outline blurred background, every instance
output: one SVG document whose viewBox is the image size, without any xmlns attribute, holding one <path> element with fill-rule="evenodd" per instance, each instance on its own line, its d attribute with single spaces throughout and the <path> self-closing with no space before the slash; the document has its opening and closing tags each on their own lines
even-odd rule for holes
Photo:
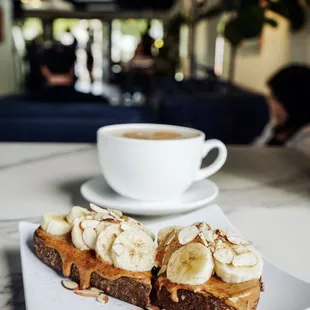
<svg viewBox="0 0 310 310">
<path fill-rule="evenodd" d="M 189 126 L 202 130 L 210 137 L 215 137 L 232 144 L 248 144 L 260 138 L 261 144 L 268 143 L 268 125 L 272 125 L 274 129 L 284 128 L 288 138 L 282 143 L 277 139 L 276 145 L 284 145 L 295 134 L 309 123 L 309 119 L 289 124 L 292 102 L 283 104 L 282 97 L 298 98 L 297 102 L 309 103 L 304 88 L 292 87 L 290 94 L 282 92 L 300 79 L 308 86 L 308 77 L 296 72 L 283 80 L 277 90 L 269 80 L 287 66 L 297 65 L 306 68 L 310 63 L 310 1 L 300 0 L 155 0 L 150 1 L 134 0 L 0 0 L 0 115 L 0 141 L 94 142 L 96 129 L 103 125 L 126 122 L 155 122 Z M 65 68 L 70 63 L 69 57 L 73 63 L 72 78 L 62 72 L 50 70 L 56 66 Z M 279 120 L 281 112 L 273 112 L 275 98 L 287 115 L 284 122 Z M 299 105 L 296 109 L 303 114 L 310 112 Z M 275 113 L 279 116 L 275 126 L 273 122 Z"/>
</svg>

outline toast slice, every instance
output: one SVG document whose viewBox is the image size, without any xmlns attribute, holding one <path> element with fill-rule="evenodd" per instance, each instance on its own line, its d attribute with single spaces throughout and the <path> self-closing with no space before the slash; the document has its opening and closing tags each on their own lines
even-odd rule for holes
<svg viewBox="0 0 310 310">
<path fill-rule="evenodd" d="M 143 273 L 137 274 L 123 271 L 113 267 L 114 266 L 109 266 L 110 269 L 109 274 L 114 273 L 116 278 L 114 280 L 95 271 L 91 272 L 89 284 L 83 288 L 95 287 L 99 289 L 111 296 L 142 308 L 146 308 L 150 303 L 150 295 L 152 287 L 151 282 L 151 273 Z M 65 274 L 64 270 L 68 266 L 64 266 L 62 257 L 64 253 L 60 250 L 56 250 L 55 247 L 50 247 L 50 236 L 40 228 L 38 228 L 34 235 L 33 241 L 35 253 L 43 262 L 65 276 L 75 281 L 81 285 L 80 272 L 85 274 L 88 264 L 93 265 L 97 263 L 96 258 L 90 253 L 81 253 L 81 251 L 75 248 L 70 241 L 69 234 L 64 238 L 56 238 L 54 242 L 59 242 L 72 253 L 72 264 L 70 273 Z M 87 263 L 83 270 L 79 269 L 74 261 L 74 257 L 81 256 L 83 260 Z"/>
<path fill-rule="evenodd" d="M 158 236 L 158 245 L 156 259 L 160 268 L 154 288 L 158 305 L 161 309 L 174 310 L 186 310 L 190 309 L 197 310 L 256 310 L 263 287 L 261 280 L 263 261 L 260 255 L 252 246 L 250 242 L 227 231 L 221 230 L 214 230 L 206 223 L 196 223 L 187 227 L 168 227 L 161 230 Z"/>
<path fill-rule="evenodd" d="M 89 289 L 93 287 L 102 291 L 108 295 L 145 309 L 149 307 L 150 303 L 150 296 L 152 288 L 152 274 L 151 270 L 155 262 L 155 244 L 153 260 L 148 251 L 149 262 L 145 270 L 139 270 L 144 261 L 137 259 L 137 257 L 141 258 L 141 252 L 133 247 L 134 243 L 133 239 L 126 239 L 126 246 L 131 246 L 130 251 L 131 257 L 123 259 L 120 252 L 114 258 L 112 252 L 112 245 L 108 246 L 107 243 L 100 244 L 102 249 L 110 249 L 101 253 L 101 258 L 98 254 L 94 244 L 87 239 L 85 244 L 79 245 L 76 239 L 78 235 L 74 235 L 76 228 L 81 229 L 87 224 L 92 224 L 97 223 L 93 220 L 89 221 L 90 216 L 98 218 L 98 213 L 91 212 L 84 221 L 79 220 L 74 222 L 73 226 L 67 225 L 70 218 L 70 213 L 67 217 L 48 213 L 43 216 L 42 224 L 35 232 L 33 237 L 34 251 L 38 258 L 43 262 L 68 278 L 79 284 L 79 289 Z M 96 235 L 96 240 L 113 241 L 117 242 L 119 237 L 131 235 L 126 233 L 125 229 L 130 229 L 130 224 L 141 225 L 137 222 L 128 222 L 129 217 L 118 216 L 115 219 L 108 216 L 108 220 L 99 221 L 100 226 L 105 227 L 113 227 L 115 235 L 108 235 L 108 231 L 104 229 Z M 143 227 L 135 227 L 134 234 L 138 236 L 142 234 L 143 238 L 150 238 L 147 240 L 152 247 L 147 249 L 152 251 L 153 241 L 151 237 L 142 231 Z M 114 262 L 128 266 L 128 269 L 115 266 Z M 124 248 L 123 252 L 128 254 L 128 248 Z M 131 259 L 135 258 L 135 265 L 132 265 Z M 105 255 L 106 260 L 102 259 L 102 253 Z M 116 226 L 118 230 L 114 229 Z"/>
<path fill-rule="evenodd" d="M 172 283 L 164 276 L 158 278 L 156 283 L 157 301 L 158 304 L 161 309 L 174 310 L 186 310 L 190 309 L 197 310 L 256 310 L 260 298 L 261 286 L 260 280 L 254 280 L 242 283 L 242 285 L 228 285 L 215 276 L 211 277 L 208 288 L 194 287 Z"/>
</svg>

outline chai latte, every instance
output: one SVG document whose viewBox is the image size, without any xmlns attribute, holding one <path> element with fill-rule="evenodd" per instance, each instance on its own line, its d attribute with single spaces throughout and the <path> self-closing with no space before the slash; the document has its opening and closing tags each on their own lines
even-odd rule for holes
<svg viewBox="0 0 310 310">
<path fill-rule="evenodd" d="M 131 132 L 126 132 L 122 134 L 122 137 L 133 139 L 148 140 L 174 140 L 192 138 L 197 136 L 199 135 L 194 135 L 192 134 L 188 135 L 173 131 L 129 131 Z"/>
</svg>

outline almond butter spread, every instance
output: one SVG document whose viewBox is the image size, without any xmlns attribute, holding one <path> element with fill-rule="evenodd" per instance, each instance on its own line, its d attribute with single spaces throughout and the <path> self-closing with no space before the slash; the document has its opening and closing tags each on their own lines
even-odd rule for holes
<svg viewBox="0 0 310 310">
<path fill-rule="evenodd" d="M 70 278 L 72 267 L 74 264 L 79 271 L 80 283 L 80 289 L 86 289 L 90 287 L 90 281 L 92 273 L 98 273 L 100 276 L 109 280 L 115 280 L 124 277 L 134 278 L 137 281 L 148 284 L 150 283 L 152 277 L 151 272 L 132 272 L 116 268 L 110 264 L 98 259 L 94 250 L 82 251 L 76 248 L 72 243 L 70 233 L 61 236 L 57 236 L 47 233 L 40 228 L 36 230 L 36 235 L 42 239 L 47 247 L 55 249 L 59 254 L 62 260 L 63 275 Z"/>
<path fill-rule="evenodd" d="M 236 309 L 255 309 L 256 304 L 259 299 L 261 290 L 261 281 L 256 279 L 245 282 L 233 284 L 226 283 L 220 279 L 216 276 L 212 276 L 209 281 L 201 285 L 195 285 L 197 286 L 172 283 L 163 275 L 158 278 L 157 283 L 159 290 L 164 286 L 170 294 L 171 300 L 175 302 L 179 302 L 178 295 L 178 290 L 182 289 L 205 295 L 211 294 L 215 297 L 225 300 L 226 304 Z"/>
</svg>

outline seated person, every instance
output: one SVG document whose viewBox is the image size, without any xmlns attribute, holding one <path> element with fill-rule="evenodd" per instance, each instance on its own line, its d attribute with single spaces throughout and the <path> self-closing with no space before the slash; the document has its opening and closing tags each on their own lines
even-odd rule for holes
<svg viewBox="0 0 310 310">
<path fill-rule="evenodd" d="M 41 61 L 41 71 L 46 80 L 46 86 L 41 89 L 32 92 L 27 95 L 27 99 L 44 102 L 56 102 L 60 103 L 77 102 L 88 102 L 109 103 L 105 98 L 84 93 L 78 92 L 75 88 L 75 80 L 74 67 L 76 60 L 75 50 L 71 47 L 62 45 L 59 43 L 54 43 L 56 44 L 49 45 L 44 48 Z"/>
<path fill-rule="evenodd" d="M 281 70 L 272 77 L 268 82 L 271 94 L 268 100 L 270 115 L 270 121 L 263 133 L 256 141 L 256 143 L 262 145 L 266 144 L 271 145 L 276 145 L 292 147 L 299 149 L 305 153 L 310 155 L 310 68 L 302 65 L 291 65 Z"/>
<path fill-rule="evenodd" d="M 138 45 L 136 49 L 134 57 L 125 65 L 126 69 L 131 72 L 138 71 L 148 74 L 153 74 L 154 59 L 151 52 L 151 46 L 150 46 L 142 41 L 138 44 Z"/>
<path fill-rule="evenodd" d="M 140 91 L 148 96 L 151 90 L 151 78 L 154 73 L 154 66 L 155 62 L 151 51 L 152 45 L 149 41 L 141 40 L 136 49 L 134 56 L 128 63 L 124 64 L 124 68 L 127 72 L 124 76 L 123 84 L 122 87 L 124 92 L 133 92 Z"/>
</svg>

